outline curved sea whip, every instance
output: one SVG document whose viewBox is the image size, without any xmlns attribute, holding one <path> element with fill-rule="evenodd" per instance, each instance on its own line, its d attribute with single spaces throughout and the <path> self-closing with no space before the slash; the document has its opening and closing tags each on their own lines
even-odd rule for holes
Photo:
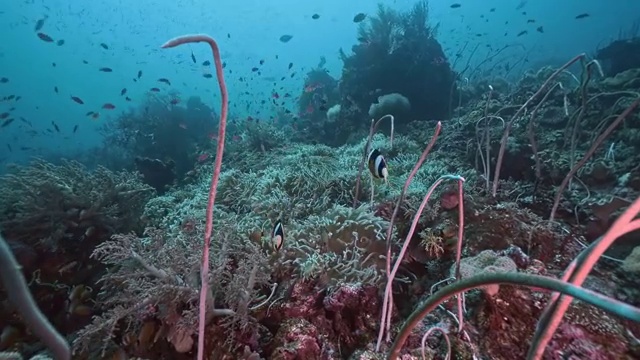
<svg viewBox="0 0 640 360">
<path fill-rule="evenodd" d="M 218 46 L 215 40 L 207 35 L 199 34 L 197 35 L 185 35 L 170 40 L 161 46 L 163 48 L 170 48 L 189 43 L 206 42 L 211 48 L 213 55 L 215 65 L 216 73 L 221 95 L 221 110 L 216 153 L 212 178 L 206 212 L 206 221 L 201 276 L 201 286 L 199 304 L 198 341 L 197 359 L 202 360 L 204 357 L 204 335 L 206 315 L 206 304 L 208 288 L 209 262 L 209 253 L 210 243 L 213 227 L 213 212 L 218 181 L 221 170 L 228 110 L 228 94 L 224 80 L 222 63 Z"/>
</svg>

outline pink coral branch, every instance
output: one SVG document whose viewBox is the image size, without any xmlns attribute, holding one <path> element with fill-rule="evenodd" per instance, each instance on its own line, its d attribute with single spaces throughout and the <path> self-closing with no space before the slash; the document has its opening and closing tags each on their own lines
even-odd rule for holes
<svg viewBox="0 0 640 360">
<path fill-rule="evenodd" d="M 213 227 L 213 212 L 218 182 L 221 169 L 224 147 L 225 136 L 228 111 L 228 94 L 223 74 L 223 68 L 219 49 L 217 44 L 214 39 L 207 35 L 200 34 L 198 35 L 187 35 L 175 38 L 162 45 L 162 48 L 171 48 L 182 44 L 204 42 L 208 43 L 212 51 L 215 65 L 216 73 L 221 95 L 221 111 L 217 142 L 217 148 L 206 213 L 206 222 L 204 239 L 199 307 L 198 342 L 197 359 L 202 360 L 204 356 L 204 337 L 207 305 L 206 303 L 208 290 L 209 266 L 209 250 Z"/>
<path fill-rule="evenodd" d="M 461 279 L 460 266 L 463 242 L 464 234 L 464 189 L 463 184 L 465 179 L 461 177 L 458 177 L 458 195 L 459 199 L 458 212 L 459 219 L 458 234 L 458 240 L 456 248 L 456 265 L 455 276 L 458 281 Z M 458 331 L 462 332 L 464 324 L 464 292 L 457 296 L 458 327 Z"/>
<path fill-rule="evenodd" d="M 442 126 L 441 122 L 439 121 L 436 126 L 433 136 L 421 155 L 408 177 L 397 201 L 388 226 L 386 237 L 387 254 L 386 255 L 386 273 L 388 281 L 393 281 L 390 277 L 391 269 L 391 240 L 394 222 L 409 186 L 415 176 L 433 147 L 440 133 Z M 381 325 L 376 347 L 376 351 L 379 351 L 385 331 L 385 323 L 388 325 L 391 319 L 387 319 L 387 313 L 391 314 L 387 310 L 393 308 L 392 299 L 386 294 L 384 295 L 383 303 Z M 387 336 L 389 339 L 388 328 L 387 328 Z"/>
<path fill-rule="evenodd" d="M 636 219 L 640 211 L 640 198 L 637 198 L 632 204 L 614 223 L 604 236 L 586 250 L 586 255 L 581 255 L 571 263 L 563 275 L 562 280 L 567 281 L 576 286 L 582 286 L 589 273 L 593 268 L 598 260 L 611 245 L 619 238 L 626 234 L 640 229 L 640 219 Z M 550 299 L 548 304 L 543 313 L 531 346 L 528 357 L 532 359 L 541 359 L 547 344 L 551 339 L 573 299 L 573 297 L 554 293 Z"/>
<path fill-rule="evenodd" d="M 426 341 L 429 336 L 435 332 L 440 332 L 445 340 L 446 344 L 446 349 L 447 349 L 446 353 L 445 360 L 450 360 L 451 354 L 451 345 L 449 337 L 447 331 L 440 327 L 435 326 L 432 327 L 423 335 L 421 343 L 421 353 L 422 359 L 426 359 L 425 353 Z"/>
<path fill-rule="evenodd" d="M 449 179 L 458 181 L 460 190 L 459 193 L 459 206 L 463 214 L 462 185 L 466 179 L 456 175 L 443 175 L 434 182 L 427 192 L 414 217 L 409 231 L 392 269 L 389 275 L 385 290 L 385 299 L 383 302 L 383 313 L 381 327 L 382 328 L 386 321 L 387 333 L 389 337 L 389 332 L 393 301 L 392 286 L 393 281 L 401 264 L 403 258 L 410 243 L 424 209 L 433 192 L 444 180 Z M 458 240 L 458 252 L 456 257 L 457 261 L 456 266 L 456 277 L 459 281 L 459 260 L 461 255 L 462 239 L 461 237 Z M 459 329 L 461 330 L 463 326 L 462 305 L 462 299 L 463 293 L 458 298 Z M 463 234 L 462 230 L 464 225 L 463 217 L 459 217 L 459 237 Z M 385 309 L 385 303 L 388 303 L 388 307 Z M 381 338 L 379 333 L 379 339 Z"/>
</svg>

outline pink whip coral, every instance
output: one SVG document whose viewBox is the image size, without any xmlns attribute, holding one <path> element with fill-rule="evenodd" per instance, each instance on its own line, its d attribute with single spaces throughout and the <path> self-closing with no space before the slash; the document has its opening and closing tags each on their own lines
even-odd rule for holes
<svg viewBox="0 0 640 360">
<path fill-rule="evenodd" d="M 225 135 L 228 110 L 228 94 L 223 75 L 222 63 L 218 46 L 214 39 L 206 35 L 187 35 L 175 38 L 162 45 L 162 48 L 169 48 L 188 43 L 207 42 L 212 50 L 221 97 L 221 112 L 217 141 L 217 148 L 206 213 L 206 221 L 201 276 L 201 286 L 199 304 L 199 315 L 198 346 L 197 359 L 203 359 L 204 353 L 204 333 L 206 318 L 206 309 L 207 291 L 209 272 L 209 251 L 210 243 L 213 227 L 213 212 L 218 182 L 221 168 L 224 146 Z"/>
</svg>

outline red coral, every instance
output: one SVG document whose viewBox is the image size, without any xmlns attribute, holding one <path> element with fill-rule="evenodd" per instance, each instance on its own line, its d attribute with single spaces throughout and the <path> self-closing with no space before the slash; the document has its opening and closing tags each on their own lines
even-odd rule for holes
<svg viewBox="0 0 640 360">
<path fill-rule="evenodd" d="M 329 293 L 323 300 L 323 305 L 333 318 L 332 325 L 335 332 L 335 336 L 341 340 L 341 346 L 348 351 L 354 351 L 359 347 L 363 347 L 366 342 L 366 334 L 377 331 L 377 320 L 379 317 L 380 305 L 377 288 L 373 286 L 364 286 L 361 284 L 343 284 Z"/>
<path fill-rule="evenodd" d="M 310 318 L 318 314 L 321 310 L 318 305 L 317 297 L 309 295 L 313 293 L 313 284 L 306 281 L 298 281 L 293 284 L 288 302 L 281 306 L 282 313 L 284 318 L 294 318 L 298 317 L 303 318 Z"/>
<path fill-rule="evenodd" d="M 299 319 L 294 319 L 286 320 L 282 325 L 276 336 L 276 348 L 271 354 L 270 359 L 277 360 L 295 360 L 320 359 L 322 354 L 321 339 L 319 339 L 319 333 L 316 327 L 306 320 L 297 318 Z"/>
<path fill-rule="evenodd" d="M 612 352 L 610 348 L 602 346 L 594 341 L 593 336 L 580 326 L 567 323 L 562 323 L 546 351 L 547 358 L 551 360 L 559 360 L 564 359 L 577 360 L 581 359 L 600 360 L 610 360 L 619 357 L 613 353 L 620 354 L 625 353 L 625 349 L 622 345 L 618 351 Z M 613 346 L 613 342 L 608 342 L 609 346 Z"/>
</svg>

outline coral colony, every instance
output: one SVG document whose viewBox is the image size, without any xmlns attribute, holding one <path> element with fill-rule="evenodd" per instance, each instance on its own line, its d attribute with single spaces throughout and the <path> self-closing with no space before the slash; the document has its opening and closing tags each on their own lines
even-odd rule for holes
<svg viewBox="0 0 640 360">
<path fill-rule="evenodd" d="M 237 119 L 230 111 L 218 42 L 206 35 L 184 35 L 161 46 L 176 52 L 185 44 L 208 43 L 222 100 L 218 125 L 210 125 L 212 110 L 197 97 L 181 105 L 171 95 L 150 97 L 143 112 L 126 112 L 101 131 L 113 152 L 99 153 L 112 161 L 89 167 L 76 160 L 53 163 L 40 159 L 16 168 L 0 179 L 0 300 L 0 358 L 111 359 L 459 359 L 640 359 L 640 247 L 637 240 L 640 228 L 640 115 L 640 64 L 620 61 L 630 45 L 616 42 L 601 52 L 607 64 L 581 53 L 558 68 L 545 67 L 526 73 L 514 84 L 501 80 L 487 81 L 472 72 L 456 75 L 427 23 L 427 4 L 421 2 L 405 15 L 381 6 L 377 15 L 358 14 L 359 40 L 351 55 L 341 54 L 345 66 L 340 85 L 323 68 L 324 62 L 309 72 L 299 100 L 299 115 L 279 109 L 278 120 Z M 405 61 L 416 62 L 421 76 L 385 68 L 389 63 L 405 69 Z M 405 39 L 393 36 L 396 27 L 404 29 Z M 569 71 L 576 64 L 581 72 L 577 77 Z M 283 44 L 296 39 L 282 35 Z"/>
</svg>

